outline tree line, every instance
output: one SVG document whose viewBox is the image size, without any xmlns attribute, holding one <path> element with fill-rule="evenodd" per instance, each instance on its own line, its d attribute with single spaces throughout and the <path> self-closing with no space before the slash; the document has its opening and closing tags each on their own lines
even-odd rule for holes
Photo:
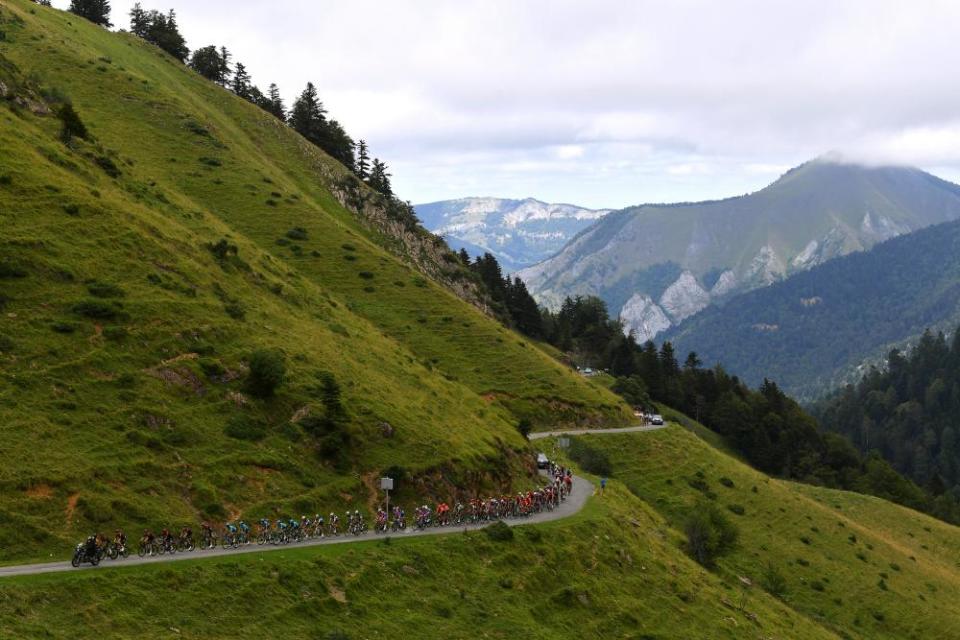
<svg viewBox="0 0 960 640">
<path fill-rule="evenodd" d="M 755 390 L 719 366 L 705 369 L 696 352 L 688 353 L 681 363 L 672 342 L 638 344 L 632 334 L 625 334 L 620 319 L 611 318 L 604 302 L 595 296 L 567 297 L 556 312 L 538 308 L 521 280 L 504 277 L 494 256 L 485 254 L 470 262 L 465 250 L 460 253 L 506 312 L 513 326 L 530 337 L 547 342 L 567 354 L 574 362 L 609 372 L 616 380 L 612 389 L 636 407 L 650 410 L 659 402 L 687 414 L 719 434 L 755 468 L 775 476 L 878 496 L 956 523 L 960 521 L 960 505 L 953 491 L 960 477 L 960 427 L 951 426 L 950 417 L 960 415 L 960 331 L 949 349 L 942 335 L 926 335 L 909 361 L 896 351 L 891 356 L 890 372 L 885 376 L 873 371 L 857 389 L 849 388 L 837 402 L 824 431 L 815 418 L 768 379 Z M 866 423 L 856 409 L 860 406 L 870 415 Z M 935 468 L 938 473 L 928 482 L 929 471 Z"/>
<path fill-rule="evenodd" d="M 899 471 L 925 486 L 934 495 L 960 496 L 960 345 L 960 327 L 949 342 L 944 334 L 926 331 L 908 354 L 895 349 L 888 354 L 885 371 L 871 368 L 858 384 L 848 386 L 816 406 L 814 411 L 826 429 L 846 435 L 862 451 L 877 451 Z"/>
<path fill-rule="evenodd" d="M 226 46 L 207 45 L 191 52 L 179 29 L 175 12 L 172 8 L 166 13 L 145 9 L 138 1 L 129 13 L 131 33 L 157 46 L 204 77 L 218 84 L 276 117 L 349 169 L 361 181 L 387 199 L 386 204 L 394 216 L 416 222 L 409 203 L 395 202 L 387 163 L 377 158 L 371 158 L 369 147 L 365 140 L 355 141 L 338 121 L 330 117 L 320 98 L 314 84 L 310 81 L 288 110 L 285 106 L 278 86 L 272 82 L 265 93 L 255 84 L 245 65 L 234 57 Z M 110 19 L 111 9 L 109 0 L 71 0 L 69 11 L 94 23 L 109 28 L 113 26 Z M 38 2 L 49 7 L 49 1 L 43 0 Z"/>
</svg>

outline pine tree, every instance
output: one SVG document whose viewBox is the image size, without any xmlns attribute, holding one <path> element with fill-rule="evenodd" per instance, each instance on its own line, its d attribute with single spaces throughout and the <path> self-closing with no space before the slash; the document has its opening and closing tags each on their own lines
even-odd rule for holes
<svg viewBox="0 0 960 640">
<path fill-rule="evenodd" d="M 321 123 L 319 146 L 331 156 L 353 171 L 356 163 L 354 155 L 355 143 L 337 120 L 329 119 Z"/>
<path fill-rule="evenodd" d="M 235 94 L 245 99 L 250 100 L 250 77 L 242 63 L 238 61 L 233 74 L 232 89 Z"/>
<path fill-rule="evenodd" d="M 113 26 L 109 19 L 111 9 L 109 0 L 71 0 L 69 11 L 94 23 L 108 28 Z"/>
<path fill-rule="evenodd" d="M 41 6 L 48 7 L 52 7 L 51 0 L 34 0 L 35 3 Z"/>
<path fill-rule="evenodd" d="M 230 63 L 232 56 L 225 46 L 221 46 L 220 51 L 220 67 L 218 75 L 218 82 L 225 88 L 230 81 L 232 70 Z"/>
<path fill-rule="evenodd" d="M 190 60 L 189 66 L 202 76 L 212 81 L 217 82 L 219 81 L 221 69 L 221 58 L 216 46 L 212 45 L 195 50 Z"/>
<path fill-rule="evenodd" d="M 322 132 L 322 126 L 326 119 L 326 111 L 320 101 L 315 86 L 309 81 L 307 86 L 294 103 L 289 115 L 289 122 L 291 127 L 312 143 L 320 147 Z"/>
<path fill-rule="evenodd" d="M 149 31 L 150 23 L 149 14 L 142 7 L 141 3 L 136 2 L 130 12 L 130 31 L 135 35 L 145 39 Z"/>
<path fill-rule="evenodd" d="M 368 185 L 377 192 L 389 197 L 393 195 L 390 179 L 391 175 L 387 170 L 387 164 L 374 157 L 371 168 L 370 175 L 367 181 Z"/>
<path fill-rule="evenodd" d="M 471 260 L 469 255 L 465 248 L 461 248 L 458 255 L 460 260 L 464 265 L 469 267 L 471 263 Z"/>
<path fill-rule="evenodd" d="M 145 17 L 139 15 L 138 20 L 146 20 L 145 32 L 142 37 L 149 42 L 157 46 L 182 62 L 185 62 L 189 55 L 189 50 L 186 45 L 185 40 L 180 33 L 177 25 L 175 12 L 171 9 L 166 15 L 154 10 L 147 13 Z"/>
<path fill-rule="evenodd" d="M 365 181 L 369 176 L 370 164 L 370 160 L 368 147 L 366 141 L 361 139 L 358 143 L 357 148 L 357 175 L 360 179 Z"/>
<path fill-rule="evenodd" d="M 278 88 L 274 82 L 270 84 L 268 91 L 269 108 L 265 109 L 282 121 L 286 121 L 286 112 L 284 104 Z"/>
<path fill-rule="evenodd" d="M 269 113 L 271 109 L 271 103 L 268 97 L 262 93 L 262 92 L 256 85 L 250 85 L 249 92 L 249 97 L 247 98 L 249 101 L 263 110 Z"/>
</svg>

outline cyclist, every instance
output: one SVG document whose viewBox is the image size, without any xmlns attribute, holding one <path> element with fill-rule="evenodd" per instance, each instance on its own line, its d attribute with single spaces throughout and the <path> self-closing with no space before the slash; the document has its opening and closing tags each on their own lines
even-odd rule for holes
<svg viewBox="0 0 960 640">
<path fill-rule="evenodd" d="M 155 536 L 153 532 L 149 529 L 145 529 L 141 538 L 141 546 L 146 547 L 148 555 L 152 555 L 155 541 Z"/>
<path fill-rule="evenodd" d="M 290 537 L 297 542 L 300 538 L 300 527 L 299 522 L 294 518 L 290 518 L 288 522 L 288 527 L 290 531 Z"/>
<path fill-rule="evenodd" d="M 225 525 L 226 531 L 225 540 L 230 544 L 235 546 L 238 542 L 238 530 L 236 525 L 232 522 Z"/>
<path fill-rule="evenodd" d="M 185 548 L 193 547 L 193 529 L 191 529 L 189 525 L 188 525 L 180 529 L 180 545 Z"/>
<path fill-rule="evenodd" d="M 161 546 L 168 551 L 173 551 L 175 548 L 173 536 L 168 528 L 164 528 L 161 533 Z"/>
<path fill-rule="evenodd" d="M 214 545 L 214 533 L 211 525 L 205 520 L 201 525 L 201 547 L 210 547 Z"/>
<path fill-rule="evenodd" d="M 445 502 L 441 502 L 437 507 L 437 522 L 438 526 L 445 526 L 449 523 L 448 520 L 449 505 Z"/>
<path fill-rule="evenodd" d="M 240 542 L 247 544 L 249 544 L 250 540 L 250 536 L 249 536 L 251 528 L 249 524 L 244 521 L 246 520 L 241 520 L 238 524 L 241 534 Z"/>
<path fill-rule="evenodd" d="M 359 510 L 355 510 L 354 514 L 356 531 L 358 534 L 364 531 L 366 527 L 362 516 Z"/>
<path fill-rule="evenodd" d="M 331 512 L 329 516 L 329 526 L 331 535 L 336 536 L 338 535 L 338 533 L 340 518 L 335 513 Z"/>
</svg>

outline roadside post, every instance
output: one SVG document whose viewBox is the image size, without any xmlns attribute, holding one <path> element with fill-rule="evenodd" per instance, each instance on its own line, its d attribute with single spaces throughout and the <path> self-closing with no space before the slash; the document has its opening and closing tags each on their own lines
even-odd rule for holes
<svg viewBox="0 0 960 640">
<path fill-rule="evenodd" d="M 380 488 L 386 492 L 386 506 L 385 511 L 386 511 L 388 520 L 389 520 L 390 514 L 389 500 L 390 492 L 394 487 L 394 479 L 387 477 L 382 477 L 380 480 Z"/>
</svg>

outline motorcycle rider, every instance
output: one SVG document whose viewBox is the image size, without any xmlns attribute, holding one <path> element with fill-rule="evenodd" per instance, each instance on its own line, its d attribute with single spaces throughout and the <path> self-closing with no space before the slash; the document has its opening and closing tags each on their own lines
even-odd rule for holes
<svg viewBox="0 0 960 640">
<path fill-rule="evenodd" d="M 96 558 L 98 554 L 98 549 L 97 538 L 99 534 L 94 533 L 93 535 L 88 536 L 84 544 L 84 554 L 86 559 Z"/>
</svg>

